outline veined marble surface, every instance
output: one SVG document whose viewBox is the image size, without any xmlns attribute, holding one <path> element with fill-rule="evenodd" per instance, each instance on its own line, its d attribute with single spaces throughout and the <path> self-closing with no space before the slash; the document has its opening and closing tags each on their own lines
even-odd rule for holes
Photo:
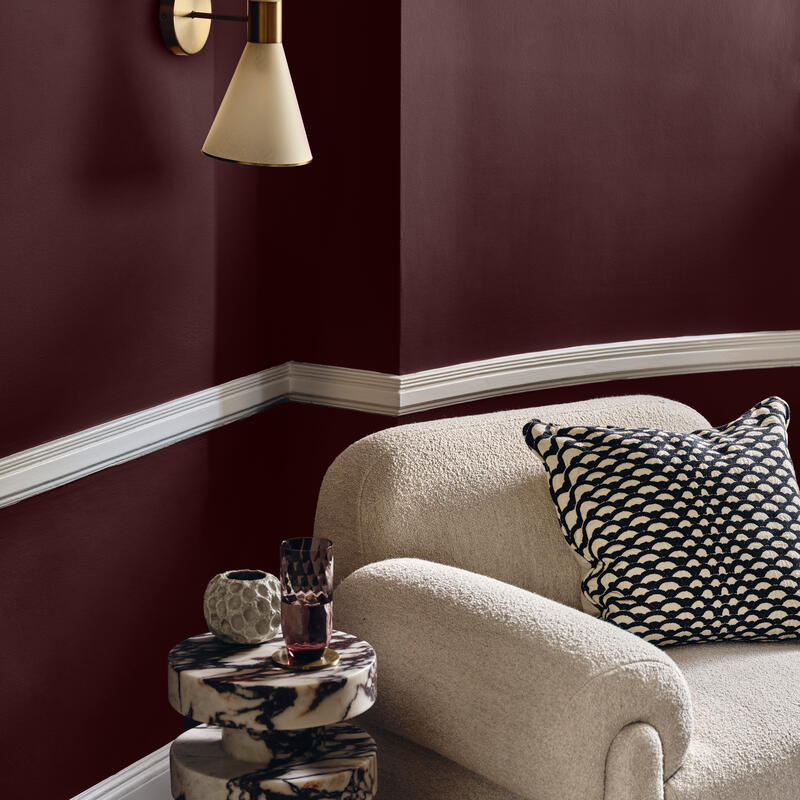
<svg viewBox="0 0 800 800">
<path fill-rule="evenodd" d="M 226 644 L 209 633 L 190 638 L 174 647 L 169 654 L 169 702 L 176 711 L 198 722 L 229 728 L 245 728 L 253 738 L 276 731 L 293 730 L 328 725 L 357 716 L 373 705 L 377 694 L 377 660 L 373 648 L 366 642 L 344 632 L 334 631 L 329 646 L 340 653 L 340 661 L 335 665 L 310 672 L 295 672 L 282 669 L 271 661 L 271 654 L 285 644 L 281 636 L 256 646 Z"/>
<path fill-rule="evenodd" d="M 224 751 L 221 740 L 222 729 L 203 725 L 185 732 L 173 744 L 170 752 L 172 793 L 176 800 L 297 800 L 370 800 L 377 790 L 377 768 L 376 745 L 367 733 L 352 724 L 337 724 L 324 729 L 307 750 L 296 753 L 277 765 L 266 767 L 234 759 Z"/>
</svg>

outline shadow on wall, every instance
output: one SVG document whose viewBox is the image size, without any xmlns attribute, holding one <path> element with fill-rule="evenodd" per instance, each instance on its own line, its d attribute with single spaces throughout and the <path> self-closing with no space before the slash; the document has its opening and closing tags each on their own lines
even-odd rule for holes
<svg viewBox="0 0 800 800">
<path fill-rule="evenodd" d="M 215 369 L 218 383 L 292 359 L 394 372 L 398 371 L 399 331 L 399 4 L 396 0 L 377 5 L 358 0 L 343 15 L 339 6 L 307 3 L 284 4 L 284 46 L 313 155 L 310 165 L 289 169 L 269 169 L 220 164 L 216 165 L 217 305 Z M 219 103 L 242 51 L 244 33 L 236 26 L 218 26 L 213 32 L 217 99 Z M 342 47 L 344 40 L 355 42 L 353 47 Z"/>
<path fill-rule="evenodd" d="M 796 274 L 798 261 L 797 234 L 800 217 L 800 103 L 797 104 L 797 126 L 798 140 L 792 150 L 780 154 L 769 168 L 764 170 L 760 179 L 750 192 L 751 204 L 746 210 L 739 226 L 740 236 L 736 252 L 745 253 L 753 267 L 753 278 L 767 291 L 770 287 L 764 282 L 773 269 L 776 275 Z M 741 310 L 745 312 L 753 297 L 746 297 Z"/>
<path fill-rule="evenodd" d="M 11 453 L 213 385 L 211 366 L 214 330 L 214 248 L 215 234 L 213 166 L 198 153 L 213 107 L 213 51 L 189 59 L 173 56 L 160 42 L 155 5 L 149 3 L 119 4 L 77 0 L 68 6 L 54 5 L 41 15 L 14 9 L 0 36 L 0 52 L 7 77 L 25 89 L 8 91 L 4 97 L 1 143 L 7 155 L 0 187 L 0 236 L 4 269 L 0 306 L 0 338 L 9 345 L 0 351 L 0 373 L 4 374 L 6 403 L 0 429 L 0 454 Z"/>
<path fill-rule="evenodd" d="M 143 68 L 140 50 L 143 41 L 148 41 L 152 47 L 163 47 L 154 20 L 154 4 L 129 4 L 101 3 L 95 5 L 93 13 L 100 17 L 92 27 L 96 51 L 90 82 L 80 96 L 82 121 L 75 129 L 76 179 L 92 191 L 103 194 L 114 193 L 132 185 L 146 184 L 156 190 L 168 175 L 160 141 L 176 120 L 165 120 L 154 114 L 151 97 L 162 89 Z"/>
</svg>

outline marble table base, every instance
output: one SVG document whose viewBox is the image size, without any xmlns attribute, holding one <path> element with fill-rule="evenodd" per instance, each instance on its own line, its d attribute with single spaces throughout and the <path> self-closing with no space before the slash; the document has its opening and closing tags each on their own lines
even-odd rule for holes
<svg viewBox="0 0 800 800">
<path fill-rule="evenodd" d="M 177 800 L 291 800 L 371 800 L 377 790 L 377 769 L 376 746 L 371 737 L 357 726 L 345 722 L 323 728 L 292 732 L 283 748 L 281 738 L 269 741 L 266 745 L 254 740 L 254 750 L 248 750 L 249 744 L 239 735 L 232 738 L 229 733 L 223 743 L 223 728 L 201 725 L 186 732 L 175 740 L 170 751 L 172 795 Z M 236 758 L 230 751 L 258 759 L 262 763 Z M 305 750 L 297 751 L 302 734 Z"/>
</svg>

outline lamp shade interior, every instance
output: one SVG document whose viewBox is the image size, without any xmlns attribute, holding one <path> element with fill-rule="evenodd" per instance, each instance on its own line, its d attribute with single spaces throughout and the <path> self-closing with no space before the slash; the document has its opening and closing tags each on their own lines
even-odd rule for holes
<svg viewBox="0 0 800 800">
<path fill-rule="evenodd" d="M 308 163 L 312 157 L 282 44 L 248 42 L 245 47 L 202 149 L 206 155 L 239 163 L 266 166 L 297 166 Z"/>
</svg>

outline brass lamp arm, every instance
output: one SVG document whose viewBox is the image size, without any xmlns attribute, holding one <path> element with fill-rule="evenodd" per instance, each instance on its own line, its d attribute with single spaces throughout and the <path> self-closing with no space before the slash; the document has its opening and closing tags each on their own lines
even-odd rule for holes
<svg viewBox="0 0 800 800">
<path fill-rule="evenodd" d="M 211 13 L 211 0 L 160 0 L 159 9 L 160 31 L 165 44 L 176 55 L 190 55 L 199 52 L 207 40 L 212 21 L 227 21 L 248 23 L 247 41 L 255 43 L 280 43 L 282 30 L 281 20 L 282 0 L 248 0 L 248 15 L 244 17 Z"/>
<path fill-rule="evenodd" d="M 193 11 L 184 16 L 191 18 L 195 18 L 219 21 L 228 21 L 245 23 L 249 20 L 247 16 L 236 16 L 215 14 L 196 11 Z"/>
</svg>

